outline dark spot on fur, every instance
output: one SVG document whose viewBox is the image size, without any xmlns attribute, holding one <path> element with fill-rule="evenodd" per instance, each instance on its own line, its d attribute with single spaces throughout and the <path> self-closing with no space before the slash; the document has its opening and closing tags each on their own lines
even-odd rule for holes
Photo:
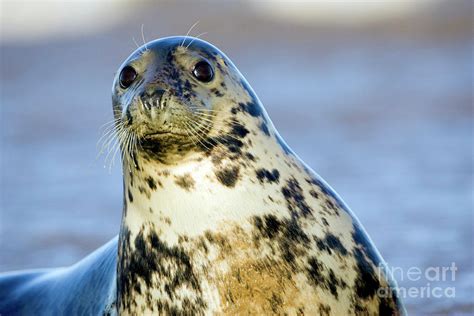
<svg viewBox="0 0 474 316">
<path fill-rule="evenodd" d="M 187 173 L 182 176 L 175 176 L 175 183 L 179 186 L 187 191 L 189 191 L 194 188 L 195 182 L 194 180 L 189 173 Z"/>
<path fill-rule="evenodd" d="M 282 307 L 283 301 L 280 296 L 279 294 L 273 292 L 272 295 L 269 300 L 272 311 L 272 312 L 276 314 L 279 313 Z"/>
<path fill-rule="evenodd" d="M 199 145 L 201 150 L 208 153 L 212 151 L 216 147 L 220 145 L 225 146 L 228 150 L 230 155 L 237 155 L 237 156 L 241 154 L 241 147 L 243 147 L 244 143 L 232 135 L 224 135 L 226 134 L 215 137 L 209 137 L 203 140 Z"/>
<path fill-rule="evenodd" d="M 155 180 L 151 177 L 147 177 L 146 180 L 146 181 L 148 185 L 151 190 L 155 190 L 157 188 Z"/>
<path fill-rule="evenodd" d="M 302 229 L 299 223 L 295 217 L 285 223 L 285 228 L 282 239 L 280 243 L 280 247 L 283 251 L 283 255 L 284 259 L 288 264 L 293 265 L 295 264 L 295 258 L 305 253 L 309 242 L 309 238 L 305 232 Z"/>
<path fill-rule="evenodd" d="M 298 182 L 295 178 L 287 180 L 287 184 L 281 190 L 282 193 L 286 200 L 288 208 L 292 214 L 299 214 L 306 217 L 312 213 L 312 210 L 305 200 L 302 189 Z"/>
<path fill-rule="evenodd" d="M 220 97 L 222 97 L 224 94 L 219 90 L 215 88 L 213 88 L 210 90 L 215 96 Z"/>
<path fill-rule="evenodd" d="M 379 315 L 398 315 L 395 311 L 394 307 L 389 299 L 385 298 L 381 298 L 380 300 L 379 307 Z"/>
<path fill-rule="evenodd" d="M 133 201 L 133 196 L 130 190 L 131 189 L 126 190 L 128 191 L 128 197 L 131 204 Z"/>
<path fill-rule="evenodd" d="M 358 297 L 362 299 L 366 299 L 375 295 L 380 287 L 380 284 L 375 271 L 369 261 L 367 261 L 362 251 L 356 248 L 353 252 L 356 262 L 358 273 L 357 277 L 355 281 L 355 290 Z"/>
<path fill-rule="evenodd" d="M 354 232 L 352 233 L 352 237 L 355 244 L 361 247 L 366 254 L 369 259 L 371 260 L 374 265 L 378 265 L 382 260 L 378 254 L 377 253 L 375 249 L 370 243 L 366 236 L 365 232 L 358 226 L 360 225 L 355 224 L 354 226 L 353 224 Z"/>
<path fill-rule="evenodd" d="M 148 193 L 146 189 L 142 186 L 138 186 L 138 189 L 141 194 L 148 196 L 151 194 L 149 193 Z"/>
<path fill-rule="evenodd" d="M 215 174 L 218 180 L 224 185 L 228 187 L 234 187 L 237 181 L 238 181 L 239 173 L 239 167 L 235 166 L 231 168 L 226 168 L 219 170 L 215 171 Z"/>
<path fill-rule="evenodd" d="M 260 106 L 255 102 L 253 101 L 249 101 L 251 102 L 243 103 L 239 103 L 239 106 L 241 110 L 245 112 L 254 117 L 257 117 L 262 116 L 262 110 Z"/>
<path fill-rule="evenodd" d="M 287 218 L 278 219 L 275 215 L 267 214 L 262 217 L 257 216 L 252 219 L 256 230 L 254 238 L 258 239 L 263 238 L 275 240 L 278 243 L 281 257 L 284 261 L 293 266 L 296 264 L 295 259 L 305 254 L 310 240 L 306 233 L 302 229 L 298 221 L 294 218 L 287 219 Z"/>
<path fill-rule="evenodd" d="M 270 183 L 275 182 L 275 183 L 279 183 L 279 179 L 280 175 L 279 171 L 276 169 L 274 169 L 270 172 L 269 170 L 263 168 L 256 170 L 257 179 L 261 182 L 259 183 L 263 183 L 266 181 Z"/>
<path fill-rule="evenodd" d="M 237 137 L 244 138 L 249 132 L 242 124 L 238 123 L 233 123 L 232 126 L 232 134 Z"/>
<path fill-rule="evenodd" d="M 274 214 L 268 214 L 264 216 L 264 223 L 261 224 L 261 228 L 260 228 L 262 235 L 263 235 L 268 238 L 274 238 L 278 233 L 282 224 L 277 218 Z"/>
<path fill-rule="evenodd" d="M 189 80 L 185 80 L 185 82 L 184 86 L 187 90 L 192 91 L 192 86 Z"/>
<path fill-rule="evenodd" d="M 338 297 L 338 288 L 344 288 L 347 286 L 345 282 L 338 279 L 335 275 L 333 270 L 327 267 L 316 258 L 313 256 L 308 258 L 308 265 L 306 273 L 309 280 L 315 285 L 327 290 L 337 299 Z M 326 275 L 325 271 L 328 270 L 327 275 Z"/>
<path fill-rule="evenodd" d="M 319 306 L 319 316 L 330 316 L 331 314 L 331 308 L 330 306 L 326 304 L 320 303 Z"/>
<path fill-rule="evenodd" d="M 245 152 L 245 156 L 248 160 L 252 161 L 256 161 L 255 156 L 254 157 L 251 153 L 247 152 L 246 154 Z"/>
<path fill-rule="evenodd" d="M 331 233 L 327 233 L 327 234 L 324 239 L 319 239 L 315 237 L 316 244 L 318 248 L 322 251 L 327 251 L 330 255 L 333 251 L 339 253 L 344 256 L 348 254 L 347 250 L 341 242 L 339 238 Z"/>
<path fill-rule="evenodd" d="M 308 258 L 308 264 L 309 266 L 307 270 L 307 275 L 310 280 L 315 284 L 318 285 L 323 282 L 324 278 L 322 272 L 323 274 L 323 268 L 322 263 L 319 262 L 316 257 L 312 256 L 312 257 Z"/>
<path fill-rule="evenodd" d="M 260 129 L 265 135 L 270 136 L 270 134 L 267 123 L 264 121 L 263 123 L 262 121 L 259 127 Z"/>
<path fill-rule="evenodd" d="M 314 177 L 310 179 L 306 179 L 306 180 L 309 184 L 313 184 L 317 186 L 321 191 L 325 195 L 330 197 L 336 202 L 338 207 L 345 210 L 345 208 L 344 204 L 333 190 L 326 184 L 322 181 Z M 305 171 L 309 172 L 311 171 L 307 170 Z"/>
<path fill-rule="evenodd" d="M 150 300 L 148 308 L 155 310 L 160 314 L 167 314 L 170 310 L 183 311 L 192 314 L 203 314 L 206 305 L 201 296 L 202 293 L 198 278 L 193 269 L 190 256 L 181 246 L 170 246 L 159 238 L 153 226 L 147 234 L 143 227 L 133 242 L 134 248 L 132 252 L 130 234 L 126 228 L 122 230 L 120 241 L 120 258 L 118 270 L 118 283 L 119 303 L 122 308 L 131 311 L 138 304 L 132 299 L 134 295 L 141 294 L 145 296 L 151 295 L 149 290 L 158 286 L 162 287 L 171 300 Z M 185 310 L 172 303 L 178 299 L 179 291 L 183 286 L 189 289 L 194 293 L 185 299 L 189 300 Z M 147 286 L 143 289 L 137 286 L 141 281 Z"/>
<path fill-rule="evenodd" d="M 316 199 L 320 198 L 319 197 L 318 193 L 314 190 L 312 188 L 309 192 L 311 196 L 315 198 Z"/>
<path fill-rule="evenodd" d="M 126 116 L 127 120 L 126 124 L 129 126 L 133 124 L 133 118 L 131 114 L 130 108 L 127 108 L 126 112 Z"/>
</svg>

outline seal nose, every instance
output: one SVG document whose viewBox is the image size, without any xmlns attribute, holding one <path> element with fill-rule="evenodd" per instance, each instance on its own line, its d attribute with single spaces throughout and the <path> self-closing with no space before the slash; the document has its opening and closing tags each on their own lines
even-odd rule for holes
<svg viewBox="0 0 474 316">
<path fill-rule="evenodd" d="M 149 111 L 153 108 L 162 109 L 163 109 L 163 106 L 161 100 L 163 95 L 165 91 L 163 89 L 151 86 L 146 89 L 141 95 L 141 99 L 145 109 Z"/>
</svg>

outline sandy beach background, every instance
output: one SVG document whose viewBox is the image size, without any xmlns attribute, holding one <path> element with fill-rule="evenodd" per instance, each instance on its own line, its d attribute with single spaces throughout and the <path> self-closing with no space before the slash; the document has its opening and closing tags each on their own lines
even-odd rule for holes
<svg viewBox="0 0 474 316">
<path fill-rule="evenodd" d="M 277 128 L 289 145 L 344 198 L 363 224 L 389 265 L 404 269 L 457 266 L 455 278 L 432 281 L 424 277 L 417 281 L 409 280 L 405 274 L 396 276 L 401 288 L 439 287 L 456 289 L 454 298 L 443 292 L 442 297 L 405 295 L 404 301 L 411 315 L 467 315 L 473 313 L 473 214 L 472 1 L 390 1 L 378 3 L 358 1 L 330 4 L 323 2 L 310 3 L 230 1 L 186 2 L 168 2 L 40 1 L 36 2 L 8 1 L 1 2 L 0 76 L 1 80 L 0 145 L 0 271 L 70 265 L 118 234 L 121 215 L 122 187 L 119 160 L 111 171 L 104 167 L 104 157 L 97 158 L 101 125 L 111 120 L 111 86 L 114 73 L 122 62 L 136 47 L 133 39 L 142 44 L 141 24 L 146 40 L 172 35 L 183 35 L 199 19 L 191 35 L 207 32 L 202 37 L 218 46 L 233 60 L 258 94 Z"/>
</svg>

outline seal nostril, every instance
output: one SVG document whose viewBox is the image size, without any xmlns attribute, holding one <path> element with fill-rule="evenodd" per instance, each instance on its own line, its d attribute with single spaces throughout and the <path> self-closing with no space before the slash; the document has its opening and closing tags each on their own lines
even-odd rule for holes
<svg viewBox="0 0 474 316">
<path fill-rule="evenodd" d="M 153 108 L 163 109 L 164 107 L 161 101 L 161 99 L 163 96 L 166 90 L 153 88 L 154 89 L 148 88 L 143 93 L 141 97 L 142 102 L 144 107 L 144 109 L 149 111 Z"/>
</svg>

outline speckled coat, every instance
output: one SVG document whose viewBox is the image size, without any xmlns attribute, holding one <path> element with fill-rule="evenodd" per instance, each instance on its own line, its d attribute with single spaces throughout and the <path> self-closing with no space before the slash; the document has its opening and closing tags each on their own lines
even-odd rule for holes
<svg viewBox="0 0 474 316">
<path fill-rule="evenodd" d="M 127 89 L 120 88 L 118 75 L 113 86 L 114 113 L 117 120 L 124 119 L 136 135 L 141 135 L 140 147 L 126 147 L 130 155 L 124 155 L 124 210 L 118 245 L 116 298 L 104 305 L 117 307 L 119 314 L 207 315 L 212 314 L 245 315 L 399 315 L 405 312 L 396 295 L 394 281 L 384 273 L 385 264 L 360 224 L 346 205 L 326 183 L 307 166 L 282 140 L 255 94 L 240 73 L 225 55 L 208 43 L 194 38 L 187 47 L 182 36 L 153 41 L 128 58 L 122 66 L 132 65 L 140 75 L 135 85 Z M 191 65 L 202 58 L 212 65 L 215 73 L 213 80 L 205 84 L 198 82 L 188 72 Z M 156 86 L 166 92 L 155 96 Z M 202 117 L 200 109 L 210 110 Z M 207 128 L 192 128 L 193 123 Z"/>
<path fill-rule="evenodd" d="M 161 74 L 143 80 L 167 87 L 187 86 L 181 93 L 175 92 L 181 103 L 200 104 L 217 112 L 211 129 L 189 150 L 185 145 L 163 146 L 163 141 L 145 141 L 125 177 L 125 209 L 120 237 L 118 279 L 119 309 L 130 314 L 147 311 L 174 314 L 205 314 L 212 313 L 235 314 L 350 315 L 400 314 L 401 309 L 398 301 L 391 289 L 395 284 L 383 272 L 384 263 L 361 226 L 341 199 L 291 151 L 278 134 L 255 94 L 233 64 L 219 51 L 207 43 L 197 40 L 187 49 L 176 44 L 182 39 L 171 38 L 149 44 L 149 56 L 146 51 L 137 59 L 148 66 L 157 64 Z M 213 82 L 204 86 L 182 72 L 189 59 L 189 55 L 197 55 L 209 61 L 217 70 Z M 120 113 L 137 110 L 124 108 L 120 91 L 116 91 Z M 125 64 L 138 60 L 132 57 Z"/>
</svg>

